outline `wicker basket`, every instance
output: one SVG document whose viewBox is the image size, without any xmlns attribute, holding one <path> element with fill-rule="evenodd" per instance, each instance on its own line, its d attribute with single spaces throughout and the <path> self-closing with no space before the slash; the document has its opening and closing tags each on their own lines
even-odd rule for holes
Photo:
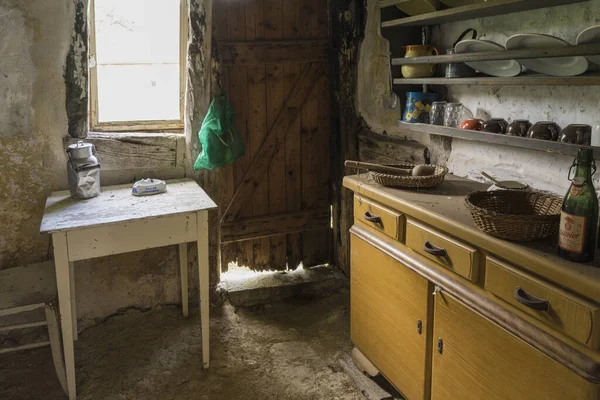
<svg viewBox="0 0 600 400">
<path fill-rule="evenodd" d="M 389 187 L 414 188 L 416 189 L 421 188 L 427 188 L 434 187 L 443 182 L 444 178 L 448 171 L 446 167 L 435 165 L 435 171 L 433 175 L 427 176 L 396 175 L 387 173 L 371 172 L 374 180 L 378 183 L 384 186 Z M 413 169 L 417 164 L 384 164 L 387 166 L 395 167 L 405 169 Z"/>
<path fill-rule="evenodd" d="M 470 211 L 477 227 L 483 232 L 495 237 L 512 241 L 532 241 L 548 237 L 558 232 L 562 202 L 561 198 L 544 194 L 539 192 L 516 191 L 510 190 L 498 190 L 486 192 L 475 192 L 468 195 L 465 200 L 465 205 Z"/>
</svg>

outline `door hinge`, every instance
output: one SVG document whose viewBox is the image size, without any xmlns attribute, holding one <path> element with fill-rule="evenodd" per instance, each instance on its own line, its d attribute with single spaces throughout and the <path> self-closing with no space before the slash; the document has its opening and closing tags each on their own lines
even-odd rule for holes
<svg viewBox="0 0 600 400">
<path fill-rule="evenodd" d="M 443 352 L 443 339 L 441 338 L 438 339 L 437 348 L 439 353 L 442 354 Z"/>
<path fill-rule="evenodd" d="M 417 325 L 417 330 L 418 334 L 422 334 L 422 331 L 423 325 L 421 320 L 418 320 Z"/>
</svg>

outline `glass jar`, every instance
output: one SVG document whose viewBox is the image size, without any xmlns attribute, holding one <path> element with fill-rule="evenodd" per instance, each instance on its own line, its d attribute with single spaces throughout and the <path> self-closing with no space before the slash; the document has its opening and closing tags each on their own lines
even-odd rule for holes
<svg viewBox="0 0 600 400">
<path fill-rule="evenodd" d="M 457 128 L 463 120 L 472 119 L 473 117 L 472 113 L 464 106 L 460 103 L 447 103 L 445 110 L 444 117 L 444 126 L 449 127 Z"/>
<path fill-rule="evenodd" d="M 435 125 L 444 126 L 444 119 L 447 103 L 448 102 L 442 101 L 437 102 L 433 102 L 431 107 L 430 116 L 430 124 Z"/>
</svg>

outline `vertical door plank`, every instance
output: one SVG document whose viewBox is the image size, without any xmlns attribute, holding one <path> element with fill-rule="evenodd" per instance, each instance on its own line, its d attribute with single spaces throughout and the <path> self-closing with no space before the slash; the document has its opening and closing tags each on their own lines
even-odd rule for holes
<svg viewBox="0 0 600 400">
<path fill-rule="evenodd" d="M 219 41 L 224 41 L 228 39 L 227 14 L 227 0 L 214 0 L 213 5 L 213 23 L 215 39 Z"/>
<path fill-rule="evenodd" d="M 301 119 L 298 118 L 292 122 L 285 143 L 285 162 L 286 184 L 286 211 L 301 211 L 302 173 L 301 150 Z M 288 0 L 283 2 L 283 34 L 285 38 L 295 39 L 300 37 L 299 22 L 299 14 L 300 0 Z M 302 233 L 287 234 L 287 250 L 288 268 L 292 269 L 296 269 L 302 260 Z M 285 98 L 289 97 L 300 74 L 300 64 L 294 63 L 289 63 L 284 65 L 284 92 Z"/>
<path fill-rule="evenodd" d="M 248 140 L 251 144 L 251 150 L 248 154 L 250 161 L 255 157 L 267 133 L 266 120 L 266 67 L 262 66 L 248 66 L 248 96 L 247 100 L 249 109 L 248 120 Z M 265 5 L 264 0 L 248 0 L 247 12 L 246 41 L 264 39 L 265 32 Z M 251 203 L 251 214 L 245 213 L 248 208 L 242 210 L 239 216 L 260 216 L 269 214 L 269 190 L 268 179 L 264 179 L 254 190 Z M 270 238 L 255 239 L 249 242 L 253 247 L 253 258 L 251 268 L 257 270 L 269 269 Z"/>
<path fill-rule="evenodd" d="M 317 164 L 316 185 L 316 194 L 317 192 L 316 204 L 318 208 L 328 208 L 331 204 L 329 187 L 330 155 L 330 145 L 331 131 L 330 133 L 329 81 L 328 76 L 326 71 L 318 83 L 317 89 L 318 109 L 318 128 L 317 133 L 313 142 L 313 148 L 315 155 L 314 159 Z M 331 260 L 330 255 L 332 236 L 332 232 L 330 228 L 322 231 L 315 231 L 314 236 L 320 245 L 315 250 L 315 258 L 314 263 L 319 264 L 327 263 Z"/>
<path fill-rule="evenodd" d="M 226 166 L 225 165 L 223 173 L 224 181 L 220 186 L 221 190 L 220 198 L 223 204 L 228 204 L 232 197 L 235 189 L 235 185 L 236 181 L 235 176 L 235 164 L 230 164 Z M 236 261 L 238 250 L 238 245 L 234 243 L 232 244 L 221 244 L 221 272 L 227 272 L 229 263 Z M 230 67 L 223 67 L 221 71 L 222 87 L 223 92 L 231 102 L 230 80 Z M 221 0 L 216 3 L 221 3 L 224 1 Z"/>
<path fill-rule="evenodd" d="M 268 173 L 265 179 L 269 180 L 269 214 L 286 212 L 285 143 L 274 156 L 270 164 Z M 267 65 L 267 130 L 270 130 L 282 109 L 286 98 L 284 97 L 283 64 Z M 284 30 L 283 15 L 283 0 L 265 0 L 265 39 L 282 39 Z M 286 270 L 286 235 L 280 235 L 270 238 L 270 261 L 271 269 Z"/>
<path fill-rule="evenodd" d="M 246 67 L 234 66 L 230 68 L 230 100 L 236 115 L 236 124 L 241 140 L 243 140 L 246 146 L 246 154 L 237 161 L 234 165 L 234 170 L 235 186 L 237 187 L 241 181 L 250 163 L 251 144 L 248 138 L 247 122 L 248 116 L 248 72 Z M 228 40 L 233 40 L 242 41 L 246 40 L 246 5 L 244 0 L 227 0 L 227 24 Z M 250 265 L 253 260 L 253 248 L 251 242 L 242 242 L 237 245 L 237 261 L 239 265 L 246 266 Z"/>
<path fill-rule="evenodd" d="M 302 209 L 309 209 L 318 207 L 318 187 L 319 161 L 316 146 L 318 142 L 317 138 L 318 132 L 318 109 L 319 105 L 317 91 L 313 91 L 304 107 L 301 116 L 302 176 Z M 300 0 L 299 17 L 299 31 L 302 38 L 312 38 L 318 36 L 316 7 L 318 0 Z M 317 266 L 319 248 L 324 245 L 316 231 L 302 234 L 303 263 L 305 267 Z"/>
<path fill-rule="evenodd" d="M 318 205 L 318 189 L 319 161 L 316 147 L 318 142 L 317 136 L 318 134 L 318 104 L 317 90 L 313 90 L 310 95 L 302 111 L 301 120 L 301 126 L 302 166 L 302 209 L 315 209 Z M 305 267 L 310 267 L 316 265 L 316 254 L 320 246 L 322 246 L 314 232 L 303 233 L 303 259 Z"/>
<path fill-rule="evenodd" d="M 213 4 L 213 22 L 215 38 L 218 41 L 228 41 L 227 10 L 228 0 L 215 0 Z M 224 181 L 220 188 L 219 199 L 225 205 L 233 195 L 233 189 L 235 184 L 234 165 L 229 165 L 224 168 L 223 175 Z M 235 261 L 238 253 L 237 244 L 221 244 L 221 272 L 227 272 L 229 263 Z M 231 94 L 229 86 L 230 67 L 221 67 L 221 89 L 228 99 L 231 99 Z"/>
</svg>

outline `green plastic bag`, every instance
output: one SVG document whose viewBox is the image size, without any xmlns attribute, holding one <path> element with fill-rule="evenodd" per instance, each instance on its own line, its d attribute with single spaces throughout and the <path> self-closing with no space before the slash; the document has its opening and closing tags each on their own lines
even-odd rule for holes
<svg viewBox="0 0 600 400">
<path fill-rule="evenodd" d="M 209 108 L 198 135 L 202 146 L 202 150 L 194 165 L 195 170 L 203 169 L 208 170 L 219 168 L 234 162 L 245 153 L 245 146 L 243 142 L 240 138 L 234 123 L 235 116 L 231 105 L 223 94 L 214 98 Z"/>
</svg>

